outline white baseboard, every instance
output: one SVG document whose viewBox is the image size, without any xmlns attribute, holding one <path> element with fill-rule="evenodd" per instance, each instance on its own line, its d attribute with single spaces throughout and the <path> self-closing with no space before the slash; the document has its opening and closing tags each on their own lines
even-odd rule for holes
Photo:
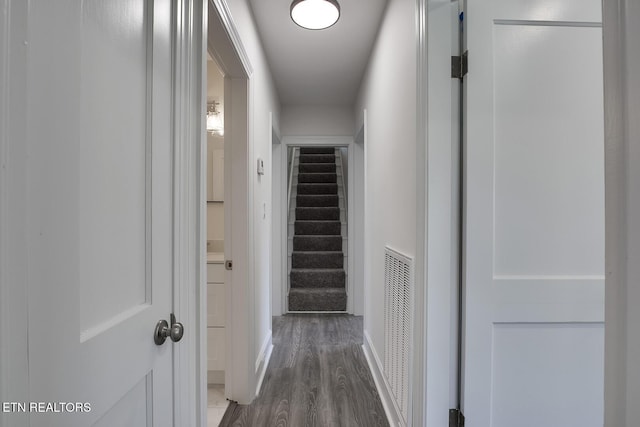
<svg viewBox="0 0 640 427">
<path fill-rule="evenodd" d="M 392 393 L 391 388 L 383 374 L 383 365 L 375 350 L 368 333 L 365 329 L 364 334 L 364 339 L 363 350 L 379 394 L 389 423 L 391 427 L 406 427 L 400 409 L 398 408 Z"/>
<path fill-rule="evenodd" d="M 272 332 L 273 331 L 269 330 L 264 340 L 257 358 L 255 364 L 255 372 L 257 375 L 256 396 L 258 396 L 260 391 L 261 387 L 272 352 L 273 348 L 272 339 Z"/>
</svg>

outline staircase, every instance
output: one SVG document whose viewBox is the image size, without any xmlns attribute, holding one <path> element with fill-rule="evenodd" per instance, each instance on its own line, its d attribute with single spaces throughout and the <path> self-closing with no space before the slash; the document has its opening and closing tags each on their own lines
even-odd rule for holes
<svg viewBox="0 0 640 427">
<path fill-rule="evenodd" d="M 292 243 L 289 300 L 289 311 L 346 311 L 346 291 L 345 258 L 343 250 L 343 233 L 346 235 L 342 220 L 345 216 L 341 212 L 339 192 L 343 193 L 336 169 L 336 156 L 334 147 L 308 147 L 300 149 L 296 187 Z"/>
</svg>

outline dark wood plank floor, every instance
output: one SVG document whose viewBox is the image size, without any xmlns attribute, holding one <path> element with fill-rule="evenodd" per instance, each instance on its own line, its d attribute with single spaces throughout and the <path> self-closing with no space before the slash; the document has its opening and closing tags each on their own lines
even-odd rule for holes
<svg viewBox="0 0 640 427">
<path fill-rule="evenodd" d="M 221 426 L 244 427 L 308 427 L 358 426 L 369 427 L 389 425 L 372 377 L 362 350 L 362 317 L 345 315 L 292 314 L 273 318 L 273 338 L 274 348 L 259 396 L 249 405 L 238 405 L 225 415 Z"/>
</svg>

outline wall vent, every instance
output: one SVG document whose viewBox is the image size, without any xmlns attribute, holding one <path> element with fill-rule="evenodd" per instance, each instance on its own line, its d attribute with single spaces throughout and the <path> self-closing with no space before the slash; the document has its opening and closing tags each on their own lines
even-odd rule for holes
<svg viewBox="0 0 640 427">
<path fill-rule="evenodd" d="M 411 349 L 412 303 L 414 283 L 412 259 L 395 251 L 389 247 L 385 247 L 385 263 L 384 267 L 385 281 L 384 323 L 385 329 L 384 367 L 385 375 L 394 398 L 396 407 L 403 416 L 405 426 L 408 420 L 409 370 L 410 353 Z"/>
</svg>

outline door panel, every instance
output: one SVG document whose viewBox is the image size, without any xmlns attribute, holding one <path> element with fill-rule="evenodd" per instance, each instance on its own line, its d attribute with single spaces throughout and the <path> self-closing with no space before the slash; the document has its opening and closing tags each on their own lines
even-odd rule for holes
<svg viewBox="0 0 640 427">
<path fill-rule="evenodd" d="M 152 403 L 152 396 L 150 392 L 153 386 L 151 374 L 149 374 L 141 380 L 114 405 L 92 426 L 97 427 L 130 426 L 152 427 L 153 418 L 151 413 Z"/>
<path fill-rule="evenodd" d="M 492 4 L 468 0 L 466 20 L 470 70 L 466 80 L 466 136 L 465 327 L 463 406 L 468 426 L 601 426 L 603 420 L 604 278 L 604 153 L 601 28 L 598 2 L 555 2 L 544 0 L 529 2 L 494 0 Z"/>
<path fill-rule="evenodd" d="M 147 217 L 147 194 L 151 187 L 150 176 L 151 164 L 147 164 L 147 156 L 151 154 L 151 96 L 147 96 L 152 66 L 148 52 L 153 34 L 148 15 L 153 3 L 142 0 L 126 1 L 111 0 L 85 2 L 82 19 L 82 36 L 81 123 L 91 124 L 81 127 L 81 140 L 79 156 L 79 182 L 78 207 L 80 235 L 79 268 L 80 282 L 84 284 L 80 290 L 81 323 L 83 331 L 101 330 L 100 325 L 111 323 L 124 313 L 140 310 L 142 305 L 148 303 L 149 265 L 147 255 L 151 253 L 150 229 L 146 229 Z M 105 114 L 103 107 L 118 107 Z"/>
<path fill-rule="evenodd" d="M 29 292 L 29 366 L 30 400 L 38 402 L 80 402 L 90 404 L 90 411 L 30 414 L 30 426 L 142 425 L 173 426 L 173 342 L 156 347 L 152 337 L 157 320 L 168 319 L 172 310 L 171 133 L 171 20 L 174 15 L 169 0 L 75 0 L 56 5 L 36 0 L 30 6 L 29 96 L 30 136 L 28 215 L 30 267 Z M 42 102 L 52 109 L 40 115 Z"/>
<path fill-rule="evenodd" d="M 602 406 L 603 381 L 602 377 L 603 353 L 603 328 L 599 325 L 587 323 L 495 323 L 493 333 L 494 367 L 492 377 L 493 384 L 492 425 L 497 427 L 581 426 L 602 425 L 602 416 L 597 413 Z"/>
</svg>

